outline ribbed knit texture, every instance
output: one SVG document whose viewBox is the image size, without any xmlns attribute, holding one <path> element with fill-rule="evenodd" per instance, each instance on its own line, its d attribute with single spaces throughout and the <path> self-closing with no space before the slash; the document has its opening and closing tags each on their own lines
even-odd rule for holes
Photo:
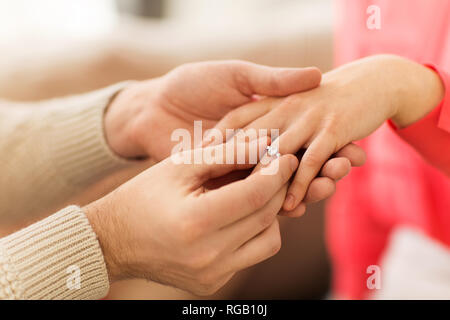
<svg viewBox="0 0 450 320">
<path fill-rule="evenodd" d="M 0 178 L 0 218 L 21 221 L 25 218 L 29 219 L 34 213 L 40 213 L 64 203 L 74 195 L 113 171 L 118 170 L 132 163 L 116 156 L 110 149 L 104 136 L 104 112 L 112 97 L 129 82 L 122 83 L 91 93 L 46 101 L 33 105 L 2 106 L 0 102 L 0 163 L 2 174 Z"/>
<path fill-rule="evenodd" d="M 109 283 L 105 264 L 99 244 L 88 220 L 79 207 L 71 206 L 47 218 L 7 237 L 0 239 L 0 299 L 96 299 L 104 297 L 108 293 Z M 80 271 L 80 284 L 79 288 L 72 282 L 74 274 L 70 268 L 74 268 Z"/>
<path fill-rule="evenodd" d="M 0 222 L 27 219 L 33 219 L 33 213 L 38 213 L 65 201 L 75 194 L 112 171 L 120 169 L 134 162 L 120 159 L 109 149 L 104 134 L 103 120 L 105 111 L 111 100 L 127 83 L 119 84 L 91 93 L 29 104 L 14 104 L 0 101 L 0 165 L 1 169 L 0 182 Z M 0 239 L 0 299 L 97 299 L 106 295 L 109 284 L 108 277 L 101 249 L 87 218 L 79 207 L 71 206 L 27 228 Z M 80 270 L 80 289 L 71 282 Z"/>
<path fill-rule="evenodd" d="M 70 185 L 85 185 L 97 180 L 111 171 L 130 164 L 131 162 L 125 160 L 115 155 L 107 144 L 104 135 L 104 116 L 105 108 L 109 103 L 113 95 L 123 88 L 127 83 L 122 83 L 97 91 L 85 96 L 78 100 L 73 109 L 67 106 L 63 112 L 59 111 L 50 113 L 47 118 L 52 127 L 52 131 L 62 133 L 53 135 L 50 147 L 50 151 L 54 156 L 53 160 L 59 172 L 66 180 Z M 87 169 L 89 174 L 85 173 Z"/>
</svg>

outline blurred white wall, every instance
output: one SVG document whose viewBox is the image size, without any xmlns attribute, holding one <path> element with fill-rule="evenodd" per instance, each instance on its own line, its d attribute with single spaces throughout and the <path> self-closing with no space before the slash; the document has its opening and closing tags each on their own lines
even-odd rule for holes
<svg viewBox="0 0 450 320">
<path fill-rule="evenodd" d="M 237 23 L 244 24 L 242 23 L 252 24 L 252 18 L 256 16 L 266 16 L 270 22 L 271 16 L 273 21 L 279 23 L 278 16 L 289 11 L 292 15 L 291 16 L 297 15 L 298 19 L 293 19 L 297 24 L 299 19 L 303 19 L 307 18 L 308 22 L 319 21 L 323 22 L 329 19 L 332 9 L 332 0 L 226 0 L 166 0 L 166 13 L 169 18 L 201 25 L 207 24 L 208 26 L 221 25 L 227 25 L 232 26 Z M 284 23 L 289 23 L 289 20 L 285 20 Z M 274 25 L 273 28 L 279 27 L 279 25 Z"/>
<path fill-rule="evenodd" d="M 112 29 L 116 22 L 117 18 L 117 12 L 114 0 L 0 0 L 0 43 L 11 42 L 18 38 L 23 39 L 38 37 L 43 38 L 56 38 L 66 37 L 81 38 L 92 38 L 108 32 Z"/>
<path fill-rule="evenodd" d="M 233 20 L 241 20 L 266 11 L 276 9 L 277 7 L 284 6 L 293 0 L 246 0 L 242 1 L 224 0 L 166 0 L 166 13 L 170 18 L 196 21 L 200 23 L 233 23 Z M 297 2 L 303 2 L 306 0 L 297 0 Z"/>
<path fill-rule="evenodd" d="M 165 0 L 164 19 L 140 18 L 119 14 L 115 0 L 0 0 L 0 95 L 12 99 L 33 100 L 55 95 L 91 90 L 108 84 L 126 79 L 141 79 L 158 76 L 183 63 L 195 61 L 217 59 L 242 59 L 275 66 L 302 66 L 315 65 L 326 71 L 332 67 L 332 27 L 333 13 L 332 0 Z"/>
<path fill-rule="evenodd" d="M 244 34 L 249 30 L 258 29 L 260 24 L 265 27 L 269 25 L 272 30 L 284 30 L 290 27 L 306 26 L 316 28 L 329 27 L 331 23 L 331 0 L 245 0 L 241 1 L 227 0 L 165 0 L 164 4 L 165 20 L 184 27 L 197 28 L 200 37 L 211 34 L 218 30 L 240 28 Z M 17 39 L 20 41 L 38 38 L 42 40 L 55 38 L 59 39 L 88 38 L 94 39 L 113 31 L 119 20 L 116 0 L 0 0 L 0 45 L 12 42 Z"/>
</svg>

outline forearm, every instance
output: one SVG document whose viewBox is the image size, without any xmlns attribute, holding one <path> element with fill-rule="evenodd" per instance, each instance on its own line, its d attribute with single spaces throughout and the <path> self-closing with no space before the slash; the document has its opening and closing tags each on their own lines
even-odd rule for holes
<svg viewBox="0 0 450 320">
<path fill-rule="evenodd" d="M 443 98 L 445 89 L 439 75 L 428 67 L 402 57 L 393 55 L 376 55 L 361 59 L 340 67 L 323 75 L 322 86 L 341 90 L 345 86 L 358 90 L 353 96 L 345 97 L 361 103 L 357 100 L 364 101 L 364 106 L 371 112 L 381 112 L 386 120 L 390 118 L 399 128 L 404 128 L 419 120 L 436 107 Z"/>
<path fill-rule="evenodd" d="M 421 94 L 428 98 L 416 106 L 413 100 L 408 103 L 416 108 L 411 112 L 419 110 L 417 120 L 406 121 L 402 124 L 392 121 L 391 126 L 399 136 L 419 152 L 423 158 L 441 171 L 450 176 L 450 152 L 448 147 L 450 144 L 450 94 L 448 90 L 450 79 L 449 75 L 443 70 L 435 69 L 434 65 L 429 67 L 424 67 L 430 77 L 423 76 L 423 81 L 418 80 L 418 86 L 422 86 L 417 91 L 423 90 Z"/>
<path fill-rule="evenodd" d="M 2 177 L 0 181 L 0 216 L 19 219 L 21 215 L 28 215 L 63 202 L 103 176 L 128 164 L 115 155 L 108 146 L 103 133 L 103 116 L 110 99 L 123 86 L 120 85 L 89 94 L 31 104 L 25 106 L 5 103 L 0 107 L 0 161 L 2 165 Z"/>
<path fill-rule="evenodd" d="M 161 85 L 161 78 L 155 78 L 147 81 L 135 82 L 126 89 L 120 92 L 111 103 L 105 116 L 105 134 L 112 150 L 120 157 L 131 159 L 142 159 L 146 158 L 151 161 L 153 160 L 145 146 L 151 142 L 139 143 L 142 139 L 143 132 L 136 127 L 145 127 L 145 131 L 152 133 L 158 138 L 161 128 L 161 121 L 153 111 L 157 102 Z"/>
<path fill-rule="evenodd" d="M 387 108 L 392 127 L 396 130 L 397 134 L 418 151 L 422 157 L 446 174 L 450 175 L 450 154 L 447 147 L 450 143 L 450 127 L 444 120 L 448 107 L 448 97 L 446 97 L 445 82 L 449 82 L 445 74 L 440 75 L 434 69 L 401 57 L 389 55 L 381 55 L 368 58 L 371 62 L 365 65 L 367 76 L 369 83 L 364 90 L 368 90 L 370 98 L 367 102 L 377 105 L 375 112 L 381 107 L 380 102 Z"/>
<path fill-rule="evenodd" d="M 438 106 L 444 97 L 445 91 L 444 85 L 439 75 L 433 70 L 427 67 L 409 60 L 393 56 L 388 56 L 386 61 L 391 69 L 391 73 L 394 74 L 393 80 L 399 84 L 397 93 L 400 97 L 400 102 L 397 108 L 396 113 L 391 119 L 398 128 L 405 128 L 425 117 L 429 113 Z"/>
</svg>

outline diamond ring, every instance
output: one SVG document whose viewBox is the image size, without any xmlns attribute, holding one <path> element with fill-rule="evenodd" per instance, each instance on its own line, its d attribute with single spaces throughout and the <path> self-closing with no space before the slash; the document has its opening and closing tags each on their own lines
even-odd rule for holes
<svg viewBox="0 0 450 320">
<path fill-rule="evenodd" d="M 268 155 L 272 157 L 276 156 L 275 157 L 277 158 L 280 157 L 280 153 L 278 152 L 278 148 L 275 146 L 267 146 L 266 149 Z"/>
</svg>

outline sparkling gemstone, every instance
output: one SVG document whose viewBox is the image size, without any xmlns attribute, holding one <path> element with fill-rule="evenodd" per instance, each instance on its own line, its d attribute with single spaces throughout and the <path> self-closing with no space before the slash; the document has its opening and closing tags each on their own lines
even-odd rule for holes
<svg viewBox="0 0 450 320">
<path fill-rule="evenodd" d="M 278 150 L 276 146 L 267 146 L 267 154 L 270 156 L 279 156 Z"/>
</svg>

